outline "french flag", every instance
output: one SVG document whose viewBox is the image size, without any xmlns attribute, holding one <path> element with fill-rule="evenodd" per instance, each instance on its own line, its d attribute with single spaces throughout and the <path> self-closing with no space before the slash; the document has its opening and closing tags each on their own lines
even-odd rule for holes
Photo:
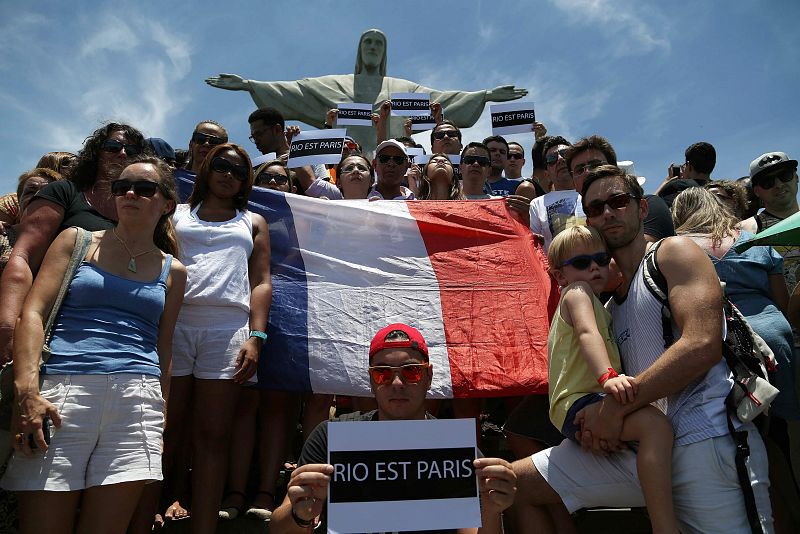
<svg viewBox="0 0 800 534">
<path fill-rule="evenodd" d="M 376 331 L 390 323 L 404 322 L 420 330 L 428 343 L 434 377 L 430 396 L 436 398 L 505 396 L 547 392 L 547 362 L 548 308 L 553 292 L 544 254 L 527 226 L 512 217 L 503 199 L 480 201 L 330 201 L 254 188 L 250 198 L 250 209 L 265 216 L 270 228 L 273 295 L 269 318 L 268 338 L 261 354 L 258 375 L 260 388 L 362 396 L 370 396 L 367 368 L 369 342 Z M 189 184 L 181 183 L 183 194 Z"/>
</svg>

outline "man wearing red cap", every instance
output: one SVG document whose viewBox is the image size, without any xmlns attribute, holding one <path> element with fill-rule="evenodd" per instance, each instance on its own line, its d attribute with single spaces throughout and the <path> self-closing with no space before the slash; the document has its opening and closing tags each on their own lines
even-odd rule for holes
<svg viewBox="0 0 800 534">
<path fill-rule="evenodd" d="M 429 361 L 427 345 L 421 333 L 408 325 L 397 323 L 381 329 L 372 339 L 369 352 L 369 372 L 371 388 L 378 406 L 376 411 L 348 416 L 349 421 L 419 420 L 432 418 L 425 410 L 425 399 L 432 380 L 433 370 Z M 327 420 L 318 426 L 305 443 L 298 463 L 299 467 L 292 474 L 284 502 L 274 511 L 269 529 L 276 534 L 309 532 L 323 512 L 333 466 L 327 463 Z M 502 533 L 501 513 L 513 503 L 516 487 L 516 480 L 508 462 L 498 458 L 478 458 L 474 463 L 479 481 L 482 519 L 483 526 L 479 529 L 444 530 L 435 532 L 476 533 Z M 424 437 L 420 437 L 420 445 L 424 447 Z"/>
</svg>

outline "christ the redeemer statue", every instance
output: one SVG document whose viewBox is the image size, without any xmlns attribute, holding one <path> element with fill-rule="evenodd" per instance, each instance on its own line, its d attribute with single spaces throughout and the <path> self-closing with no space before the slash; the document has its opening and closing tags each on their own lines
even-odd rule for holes
<svg viewBox="0 0 800 534">
<path fill-rule="evenodd" d="M 374 110 L 393 93 L 430 93 L 431 101 L 441 103 L 445 117 L 463 129 L 475 124 L 488 101 L 499 102 L 517 99 L 526 95 L 528 90 L 516 88 L 512 85 L 471 92 L 461 91 L 441 91 L 428 88 L 407 80 L 386 76 L 387 50 L 386 36 L 380 30 L 372 29 L 363 33 L 359 43 L 354 74 L 330 75 L 291 81 L 278 81 L 268 82 L 248 80 L 233 74 L 222 74 L 204 80 L 211 86 L 228 90 L 247 90 L 258 108 L 271 107 L 278 109 L 287 120 L 297 120 L 322 129 L 327 110 L 335 108 L 342 102 L 373 103 Z M 348 132 L 363 148 L 366 153 L 375 149 L 376 136 L 373 128 L 362 126 L 348 126 Z M 393 137 L 401 134 L 404 117 L 391 117 L 388 136 Z"/>
</svg>

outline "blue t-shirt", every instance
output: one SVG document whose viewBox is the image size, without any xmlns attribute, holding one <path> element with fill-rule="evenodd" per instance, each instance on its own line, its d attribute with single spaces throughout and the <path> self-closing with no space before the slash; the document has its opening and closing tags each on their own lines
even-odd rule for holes
<svg viewBox="0 0 800 534">
<path fill-rule="evenodd" d="M 135 373 L 159 377 L 161 373 L 157 351 L 158 329 L 166 298 L 166 281 L 173 256 L 167 254 L 162 271 L 157 279 L 147 282 L 129 280 L 107 272 L 88 262 L 83 262 L 75 274 L 53 327 L 53 335 L 50 343 L 51 355 L 43 369 L 42 374 L 96 374 Z"/>
<path fill-rule="evenodd" d="M 493 183 L 487 182 L 491 189 L 494 196 L 506 196 L 515 194 L 517 187 L 522 183 L 523 179 L 515 179 L 503 178 Z"/>
</svg>

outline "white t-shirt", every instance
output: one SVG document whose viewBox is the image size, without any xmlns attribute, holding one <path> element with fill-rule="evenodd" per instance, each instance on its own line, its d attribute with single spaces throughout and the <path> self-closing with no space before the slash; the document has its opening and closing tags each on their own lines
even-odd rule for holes
<svg viewBox="0 0 800 534">
<path fill-rule="evenodd" d="M 530 206 L 530 227 L 533 233 L 541 234 L 544 238 L 544 248 L 546 252 L 553 238 L 560 232 L 572 226 L 586 224 L 586 217 L 582 209 L 581 196 L 574 190 L 567 190 L 563 191 L 553 191 L 532 200 Z"/>
</svg>

